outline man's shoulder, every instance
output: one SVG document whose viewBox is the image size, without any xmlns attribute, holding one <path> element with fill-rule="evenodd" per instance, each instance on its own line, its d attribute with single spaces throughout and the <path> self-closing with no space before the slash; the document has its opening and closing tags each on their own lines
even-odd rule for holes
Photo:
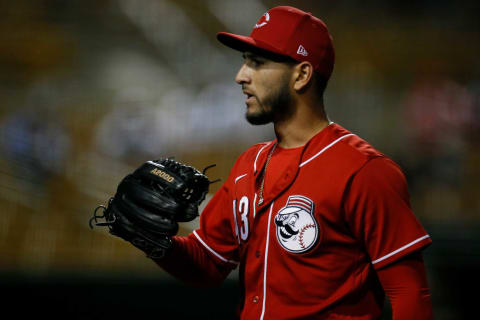
<svg viewBox="0 0 480 320">
<path fill-rule="evenodd" d="M 363 138 L 359 135 L 348 130 L 337 124 L 334 124 L 331 131 L 331 136 L 330 138 L 333 142 L 338 140 L 339 151 L 350 157 L 366 160 L 379 157 L 387 157 L 369 142 Z"/>
<path fill-rule="evenodd" d="M 326 131 L 322 133 L 310 143 L 300 166 L 304 166 L 312 170 L 317 170 L 321 169 L 330 171 L 330 173 L 336 172 L 343 177 L 349 177 L 356 174 L 361 171 L 368 175 L 372 171 L 378 170 L 380 172 L 392 172 L 396 173 L 401 172 L 401 168 L 390 158 L 378 150 L 359 135 L 348 130 L 337 124 L 331 124 Z"/>
<path fill-rule="evenodd" d="M 357 134 L 350 131 L 337 124 L 333 123 L 325 131 L 321 133 L 310 142 L 308 147 L 304 154 L 302 165 L 312 162 L 317 164 L 317 159 L 322 159 L 321 165 L 331 168 L 335 167 L 340 169 L 344 168 L 348 171 L 355 172 L 362 167 L 372 159 L 388 159 L 388 157 L 378 150 L 371 144 Z"/>
</svg>

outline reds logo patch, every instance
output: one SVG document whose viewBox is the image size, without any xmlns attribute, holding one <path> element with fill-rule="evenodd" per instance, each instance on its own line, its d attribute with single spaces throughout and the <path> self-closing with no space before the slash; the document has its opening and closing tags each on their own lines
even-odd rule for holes
<svg viewBox="0 0 480 320">
<path fill-rule="evenodd" d="M 280 210 L 278 212 L 274 219 L 276 227 L 277 240 L 283 248 L 292 253 L 302 253 L 307 251 L 313 247 L 317 242 L 319 238 L 319 227 L 313 215 L 314 211 L 314 202 L 307 197 L 296 195 L 288 197 L 286 206 Z"/>
</svg>

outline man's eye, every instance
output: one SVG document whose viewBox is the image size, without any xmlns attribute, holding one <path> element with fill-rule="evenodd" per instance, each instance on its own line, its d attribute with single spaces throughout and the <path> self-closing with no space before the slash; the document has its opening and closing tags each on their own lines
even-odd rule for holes
<svg viewBox="0 0 480 320">
<path fill-rule="evenodd" d="M 259 60 L 255 59 L 249 59 L 247 63 L 251 66 L 254 67 L 258 67 L 264 64 L 264 61 Z"/>
<path fill-rule="evenodd" d="M 260 60 L 253 60 L 253 63 L 258 66 L 264 64 L 264 62 Z"/>
</svg>

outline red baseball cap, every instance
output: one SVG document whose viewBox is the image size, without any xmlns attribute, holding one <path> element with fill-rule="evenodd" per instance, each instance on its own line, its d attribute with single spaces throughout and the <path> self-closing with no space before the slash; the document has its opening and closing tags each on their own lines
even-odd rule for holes
<svg viewBox="0 0 480 320">
<path fill-rule="evenodd" d="M 217 39 L 223 44 L 236 50 L 244 52 L 255 48 L 290 57 L 299 62 L 305 61 L 309 61 L 317 72 L 324 76 L 328 79 L 333 71 L 335 57 L 332 38 L 324 22 L 311 14 L 290 6 L 279 6 L 269 10 L 257 21 L 249 37 L 230 33 L 222 32 L 217 33 Z"/>
</svg>

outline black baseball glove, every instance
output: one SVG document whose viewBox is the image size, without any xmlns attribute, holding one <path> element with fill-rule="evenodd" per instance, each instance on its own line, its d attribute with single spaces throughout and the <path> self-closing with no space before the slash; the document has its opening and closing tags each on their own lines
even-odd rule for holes
<svg viewBox="0 0 480 320">
<path fill-rule="evenodd" d="M 205 176 L 205 171 L 214 165 L 207 167 L 201 172 L 190 166 L 175 161 L 171 159 L 162 159 L 160 160 L 148 161 L 123 179 L 118 186 L 116 194 L 108 202 L 107 206 L 98 206 L 89 222 L 90 227 L 97 226 L 107 226 L 110 233 L 132 243 L 136 247 L 142 250 L 151 258 L 162 258 L 172 245 L 171 237 L 178 232 L 178 222 L 186 222 L 191 221 L 199 215 L 198 208 L 208 192 L 209 186 L 212 182 Z M 101 208 L 103 214 L 98 213 Z M 100 218 L 104 222 L 99 222 Z"/>
</svg>

